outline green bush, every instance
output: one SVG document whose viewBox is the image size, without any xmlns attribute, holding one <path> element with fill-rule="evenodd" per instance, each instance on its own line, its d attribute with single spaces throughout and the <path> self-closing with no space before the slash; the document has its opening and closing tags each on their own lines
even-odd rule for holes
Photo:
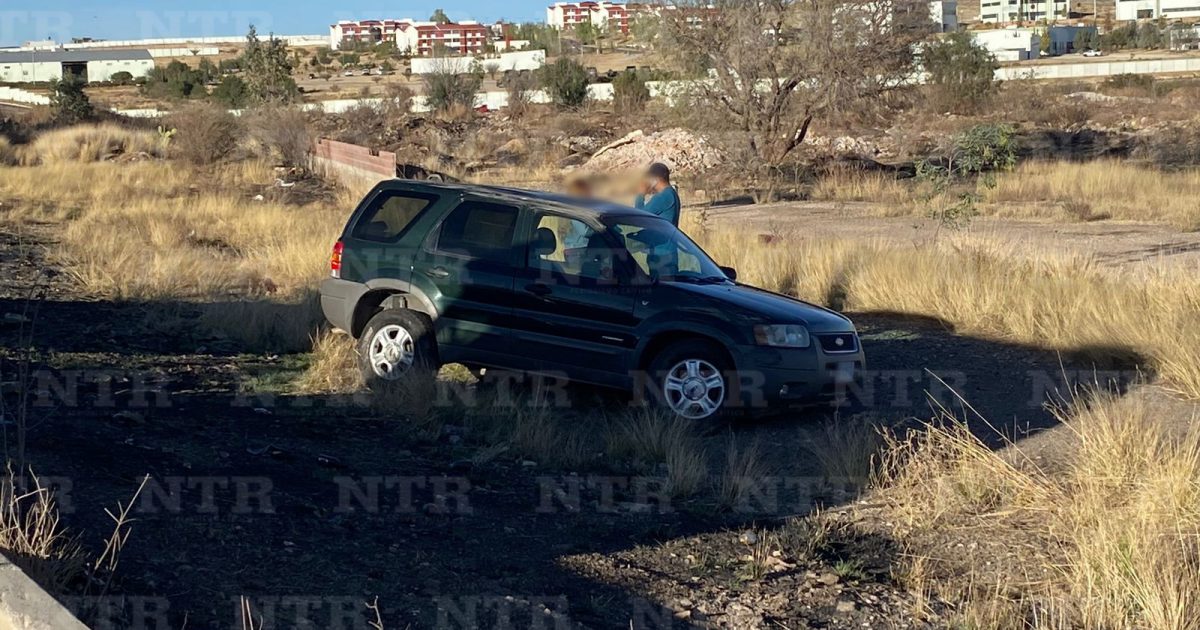
<svg viewBox="0 0 1200 630">
<path fill-rule="evenodd" d="M 111 75 L 110 80 L 113 84 L 122 86 L 134 84 L 134 77 L 131 72 L 121 71 Z"/>
<path fill-rule="evenodd" d="M 55 120 L 60 123 L 73 124 L 91 118 L 96 112 L 84 90 L 84 82 L 79 78 L 68 75 L 61 80 L 51 81 L 51 87 L 50 106 Z"/>
<path fill-rule="evenodd" d="M 939 106 L 957 111 L 974 109 L 986 102 L 996 89 L 994 74 L 999 65 L 988 50 L 975 42 L 973 35 L 967 31 L 957 31 L 925 46 L 922 55 L 922 63 L 929 76 L 928 82 Z"/>
<path fill-rule="evenodd" d="M 202 98 L 208 95 L 204 87 L 204 75 L 199 71 L 191 68 L 185 63 L 178 61 L 173 61 L 165 67 L 152 69 L 147 75 L 143 90 L 146 95 L 156 98 L 185 99 L 190 98 Z"/>
<path fill-rule="evenodd" d="M 212 93 L 213 100 L 229 108 L 239 109 L 248 105 L 250 97 L 247 85 L 238 75 L 226 75 Z"/>
<path fill-rule="evenodd" d="M 561 57 L 553 63 L 547 65 L 541 69 L 539 76 L 542 87 L 546 90 L 553 102 L 560 107 L 577 107 L 584 104 L 588 97 L 588 77 L 585 67 L 574 59 L 567 57 Z"/>
<path fill-rule="evenodd" d="M 442 68 L 436 68 L 434 72 L 424 75 L 425 91 L 429 106 L 436 111 L 446 111 L 458 106 L 473 108 L 476 94 L 481 89 L 484 74 L 475 67 L 472 72 L 459 74 L 450 63 L 446 63 Z"/>
</svg>

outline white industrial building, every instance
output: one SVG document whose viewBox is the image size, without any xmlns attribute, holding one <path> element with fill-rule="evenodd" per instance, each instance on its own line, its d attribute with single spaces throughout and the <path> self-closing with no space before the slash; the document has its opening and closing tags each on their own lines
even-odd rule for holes
<svg viewBox="0 0 1200 630">
<path fill-rule="evenodd" d="M 972 31 L 975 41 L 993 54 L 998 61 L 1007 62 L 1037 59 L 1040 54 L 1040 35 L 1038 30 L 1030 28 L 1007 28 L 1002 29 L 983 31 Z"/>
<path fill-rule="evenodd" d="M 155 66 L 153 58 L 147 50 L 71 50 L 49 51 L 34 50 L 18 52 L 0 52 L 0 83 L 22 83 L 45 82 L 62 79 L 65 75 L 74 75 L 90 83 L 109 81 L 114 74 L 128 71 L 134 78 L 145 77 Z"/>
<path fill-rule="evenodd" d="M 1160 18 L 1171 19 L 1194 18 L 1200 17 L 1200 1 L 1196 0 L 1117 0 L 1116 5 L 1116 19 L 1122 21 L 1140 19 L 1155 19 Z"/>
<path fill-rule="evenodd" d="M 986 23 L 1042 22 L 1069 18 L 1070 4 L 1068 0 L 980 0 L 980 21 Z M 1118 0 L 1117 5 L 1125 4 L 1125 0 Z M 1152 2 L 1157 0 L 1148 0 Z"/>
</svg>

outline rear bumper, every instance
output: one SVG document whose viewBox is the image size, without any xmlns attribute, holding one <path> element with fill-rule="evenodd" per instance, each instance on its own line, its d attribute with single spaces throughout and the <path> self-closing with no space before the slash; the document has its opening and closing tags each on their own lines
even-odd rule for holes
<svg viewBox="0 0 1200 630">
<path fill-rule="evenodd" d="M 861 347 L 852 352 L 827 353 L 815 345 L 805 349 L 780 349 L 757 346 L 740 346 L 735 348 L 739 384 L 737 393 L 743 406 L 753 409 L 767 407 L 780 403 L 797 403 L 822 402 L 842 396 L 860 385 L 865 373 L 866 359 Z"/>
<path fill-rule="evenodd" d="M 333 327 L 352 333 L 354 310 L 360 297 L 367 291 L 367 287 L 360 283 L 334 278 L 326 278 L 320 285 L 320 299 L 322 311 L 326 319 Z"/>
</svg>

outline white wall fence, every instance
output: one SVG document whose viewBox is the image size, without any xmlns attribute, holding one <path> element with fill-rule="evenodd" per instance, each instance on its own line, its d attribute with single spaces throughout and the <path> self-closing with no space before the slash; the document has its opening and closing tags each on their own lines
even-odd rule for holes
<svg viewBox="0 0 1200 630">
<path fill-rule="evenodd" d="M 1008 66 L 997 69 L 996 78 L 1000 80 L 1031 79 L 1065 79 L 1110 76 L 1124 74 L 1152 74 L 1200 72 L 1200 58 L 1194 58 L 1084 62 L 1056 64 L 1031 64 L 1020 66 Z"/>
<path fill-rule="evenodd" d="M 544 66 L 546 62 L 546 55 L 544 50 L 501 53 L 498 57 L 478 59 L 471 56 L 435 58 L 412 58 L 411 63 L 412 74 L 419 75 L 446 72 L 452 72 L 462 74 L 470 72 L 477 62 L 482 68 L 487 68 L 491 64 L 495 64 L 499 72 L 530 70 L 535 70 Z"/>
<path fill-rule="evenodd" d="M 232 36 L 183 38 L 167 38 L 124 40 L 108 40 L 102 41 L 64 44 L 63 48 L 70 50 L 75 49 L 98 49 L 113 48 L 167 46 L 192 48 L 199 45 L 245 44 L 245 35 Z M 275 35 L 276 39 L 284 40 L 291 46 L 327 46 L 329 42 L 328 35 Z M 267 37 L 264 33 L 260 37 Z"/>
<path fill-rule="evenodd" d="M 49 105 L 50 101 L 49 97 L 16 88 L 0 86 L 0 102 L 6 102 L 23 104 L 28 105 Z"/>
<path fill-rule="evenodd" d="M 174 57 L 211 56 L 215 56 L 220 54 L 219 48 L 215 47 L 194 47 L 190 48 L 159 48 L 147 49 L 152 58 Z"/>
</svg>

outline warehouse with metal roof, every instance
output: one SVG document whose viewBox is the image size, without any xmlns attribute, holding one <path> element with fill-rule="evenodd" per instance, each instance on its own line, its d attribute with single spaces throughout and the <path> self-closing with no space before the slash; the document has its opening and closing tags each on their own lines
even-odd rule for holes
<svg viewBox="0 0 1200 630">
<path fill-rule="evenodd" d="M 47 82 L 61 79 L 65 76 L 72 75 L 91 83 L 111 81 L 113 75 L 122 72 L 128 72 L 135 78 L 146 76 L 156 66 L 149 50 L 131 50 L 64 50 L 0 51 L 0 83 L 26 83 Z"/>
</svg>

